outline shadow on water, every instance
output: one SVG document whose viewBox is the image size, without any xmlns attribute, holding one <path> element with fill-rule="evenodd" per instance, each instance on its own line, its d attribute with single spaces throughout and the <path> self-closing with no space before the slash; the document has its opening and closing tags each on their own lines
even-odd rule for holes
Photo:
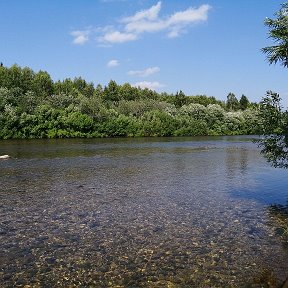
<svg viewBox="0 0 288 288">
<path fill-rule="evenodd" d="M 271 168 L 269 166 L 268 170 L 256 178 L 255 187 L 242 187 L 237 186 L 230 189 L 230 195 L 236 199 L 245 199 L 259 203 L 263 206 L 263 214 L 266 216 L 267 226 L 271 228 L 272 233 L 270 235 L 283 246 L 283 250 L 288 254 L 288 200 L 287 196 L 288 194 L 287 181 L 282 181 L 286 178 L 287 170 Z M 252 285 L 260 285 L 260 287 L 275 288 L 288 287 L 288 270 L 286 274 L 286 280 L 284 283 L 274 274 L 273 267 L 263 267 L 259 274 L 255 276 L 252 284 L 247 284 L 247 287 L 255 287 Z M 257 227 L 251 229 L 251 233 L 257 232 Z M 245 162 L 243 166 L 246 166 Z M 229 173 L 233 173 L 233 171 Z"/>
<path fill-rule="evenodd" d="M 272 204 L 267 207 L 269 222 L 274 231 L 275 236 L 277 237 L 278 241 L 282 243 L 285 251 L 288 251 L 288 198 L 287 200 L 287 204 L 284 205 L 280 204 Z M 268 288 L 272 287 L 287 288 L 288 286 L 288 271 L 286 280 L 282 284 L 276 277 L 270 269 L 264 269 L 259 275 L 259 276 L 254 279 L 254 284 L 259 284 L 263 287 L 267 287 Z"/>
<path fill-rule="evenodd" d="M 275 233 L 283 243 L 285 249 L 288 251 L 288 198 L 287 200 L 287 204 L 284 205 L 278 204 L 269 205 L 268 210 L 271 222 L 271 226 L 272 224 L 274 228 L 275 226 Z"/>
<path fill-rule="evenodd" d="M 288 248 L 288 191 L 287 170 L 283 169 L 276 169 L 265 163 L 260 167 L 257 167 L 258 171 L 249 170 L 250 160 L 250 156 L 246 149 L 240 149 L 237 151 L 226 149 L 226 168 L 227 182 L 231 184 L 228 190 L 233 199 L 245 199 L 252 202 L 259 203 L 262 207 L 265 223 L 272 231 L 268 237 L 273 237 L 274 241 L 282 244 L 283 250 L 287 256 Z M 263 266 L 262 270 L 255 277 L 253 281 L 245 287 L 265 287 L 273 288 L 277 287 L 288 287 L 288 271 L 285 273 L 286 280 L 284 283 L 274 274 L 273 267 Z M 256 225 L 250 228 L 249 232 L 252 235 L 261 234 L 261 229 Z M 253 178 L 252 183 L 247 184 L 246 182 L 249 177 Z M 239 177 L 242 173 L 246 177 Z M 246 174 L 252 173 L 251 176 Z"/>
</svg>

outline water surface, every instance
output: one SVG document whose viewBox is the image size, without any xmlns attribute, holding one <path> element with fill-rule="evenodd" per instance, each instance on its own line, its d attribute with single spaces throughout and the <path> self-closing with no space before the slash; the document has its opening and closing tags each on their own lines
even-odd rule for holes
<svg viewBox="0 0 288 288">
<path fill-rule="evenodd" d="M 283 233 L 279 236 L 279 224 L 268 208 L 272 204 L 286 204 L 288 197 L 288 183 L 287 170 L 271 168 L 265 161 L 249 137 L 230 137 L 158 138 L 114 139 L 0 141 L 0 154 L 9 154 L 14 158 L 0 162 L 0 207 L 1 287 L 25 286 L 38 287 L 150 287 L 244 287 L 252 283 L 264 273 L 269 273 L 278 281 L 283 281 L 288 275 L 288 251 L 283 242 Z"/>
</svg>

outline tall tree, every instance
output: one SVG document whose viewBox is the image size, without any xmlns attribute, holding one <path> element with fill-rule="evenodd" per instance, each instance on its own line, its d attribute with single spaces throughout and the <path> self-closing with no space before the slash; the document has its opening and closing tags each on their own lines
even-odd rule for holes
<svg viewBox="0 0 288 288">
<path fill-rule="evenodd" d="M 260 109 L 259 113 L 261 118 L 261 127 L 262 133 L 264 137 L 258 141 L 259 145 L 262 149 L 261 151 L 272 165 L 276 167 L 281 167 L 288 168 L 288 111 L 283 112 L 281 105 L 281 100 L 280 95 L 271 91 L 268 91 L 266 96 L 260 104 Z"/>
<path fill-rule="evenodd" d="M 134 87 L 132 87 L 129 83 L 125 83 L 119 87 L 119 92 L 121 101 L 122 100 L 133 100 L 138 99 L 138 89 Z"/>
<path fill-rule="evenodd" d="M 119 101 L 119 87 L 115 81 L 114 80 L 110 80 L 108 84 L 108 86 L 105 86 L 104 91 L 104 100 L 107 101 Z"/>
<path fill-rule="evenodd" d="M 180 91 L 176 93 L 175 98 L 174 105 L 178 108 L 182 107 L 185 103 L 186 105 L 186 97 L 182 90 L 180 90 Z"/>
<path fill-rule="evenodd" d="M 276 63 L 278 62 L 285 67 L 288 67 L 288 1 L 282 5 L 280 10 L 276 14 L 275 12 L 276 19 L 267 18 L 264 23 L 269 29 L 269 38 L 273 39 L 273 40 L 276 45 L 266 47 L 262 48 L 262 51 L 267 54 L 267 59 L 270 64 Z"/>
<path fill-rule="evenodd" d="M 41 71 L 41 70 L 37 73 L 36 73 L 33 79 L 32 87 L 32 91 L 39 97 L 45 97 L 50 96 L 53 92 L 53 82 L 50 76 L 46 71 Z"/>
<path fill-rule="evenodd" d="M 226 105 L 229 110 L 238 110 L 239 108 L 239 102 L 235 95 L 236 94 L 234 94 L 230 92 L 227 96 L 227 100 Z"/>
<path fill-rule="evenodd" d="M 239 105 L 241 110 L 246 110 L 248 108 L 249 102 L 248 98 L 243 94 L 242 95 L 239 101 Z"/>
<path fill-rule="evenodd" d="M 262 118 L 262 132 L 263 136 L 261 140 L 258 141 L 259 145 L 262 149 L 262 152 L 275 167 L 281 167 L 288 168 L 288 111 L 283 111 L 279 94 L 268 91 L 260 106 L 260 115 Z M 267 58 L 270 64 L 280 62 L 284 67 L 288 67 L 288 2 L 282 4 L 281 9 L 275 14 L 277 19 L 266 19 L 264 23 L 270 28 L 269 37 L 275 41 L 276 45 L 263 48 L 262 51 L 267 54 Z"/>
<path fill-rule="evenodd" d="M 93 96 L 94 91 L 94 87 L 93 83 L 88 83 L 83 79 L 80 77 L 75 77 L 73 83 L 74 88 L 78 90 L 78 92 L 85 96 L 89 98 Z"/>
</svg>

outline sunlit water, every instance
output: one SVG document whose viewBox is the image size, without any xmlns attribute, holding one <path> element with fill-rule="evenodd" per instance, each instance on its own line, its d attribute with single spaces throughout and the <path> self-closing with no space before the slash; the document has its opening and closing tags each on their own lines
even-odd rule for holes
<svg viewBox="0 0 288 288">
<path fill-rule="evenodd" d="M 22 287 L 26 285 L 33 287 L 112 287 L 244 287 L 254 282 L 257 277 L 268 271 L 280 282 L 288 276 L 288 251 L 277 232 L 277 222 L 269 213 L 269 204 L 286 204 L 288 197 L 288 171 L 270 167 L 259 153 L 257 146 L 248 137 L 206 137 L 200 138 L 113 139 L 0 141 L 0 154 L 10 154 L 12 159 L 0 161 L 0 245 L 0 287 Z"/>
</svg>

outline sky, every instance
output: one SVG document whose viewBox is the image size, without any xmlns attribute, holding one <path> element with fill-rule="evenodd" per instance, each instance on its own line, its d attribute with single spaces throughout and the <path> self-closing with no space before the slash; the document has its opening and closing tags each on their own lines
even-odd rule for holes
<svg viewBox="0 0 288 288">
<path fill-rule="evenodd" d="M 268 89 L 279 93 L 285 104 L 288 98 L 288 69 L 278 64 L 270 66 L 260 48 L 275 44 L 268 37 L 268 29 L 264 24 L 265 17 L 274 18 L 284 0 L 129 0 L 0 0 L 0 60 L 7 67 L 16 64 L 22 67 L 30 67 L 36 72 L 40 70 L 48 71 L 54 81 L 70 78 L 81 77 L 90 82 L 104 86 L 114 79 L 120 85 L 127 83 L 137 87 L 147 87 L 158 92 L 176 93 L 181 90 L 187 95 L 202 95 L 213 96 L 220 100 L 226 100 L 229 93 L 234 93 L 239 100 L 243 93 L 250 101 L 259 102 Z"/>
</svg>

